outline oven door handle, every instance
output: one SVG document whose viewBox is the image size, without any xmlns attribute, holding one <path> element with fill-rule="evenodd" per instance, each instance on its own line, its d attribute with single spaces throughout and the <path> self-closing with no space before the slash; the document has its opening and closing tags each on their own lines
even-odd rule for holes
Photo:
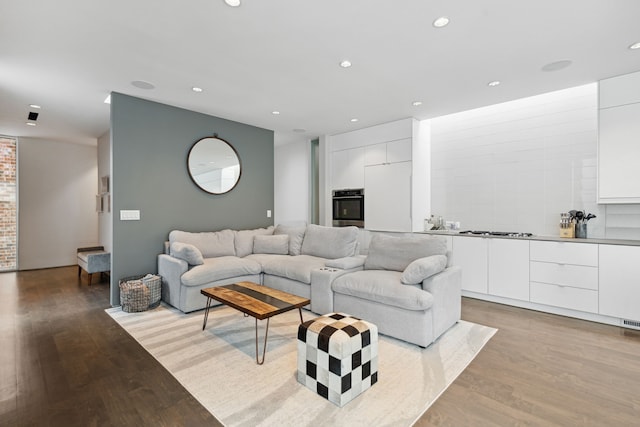
<svg viewBox="0 0 640 427">
<path fill-rule="evenodd" d="M 338 200 L 355 199 L 362 199 L 365 197 L 363 196 L 335 196 L 334 195 L 333 200 Z"/>
</svg>

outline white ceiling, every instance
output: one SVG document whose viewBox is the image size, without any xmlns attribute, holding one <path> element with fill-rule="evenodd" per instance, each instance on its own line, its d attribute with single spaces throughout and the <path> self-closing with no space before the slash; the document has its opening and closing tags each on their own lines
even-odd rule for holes
<svg viewBox="0 0 640 427">
<path fill-rule="evenodd" d="M 640 51 L 627 48 L 640 40 L 640 0 L 537 0 L 533 1 L 493 0 L 244 0 L 240 8 L 230 8 L 221 0 L 83 0 L 0 0 L 0 135 L 35 137 L 91 144 L 109 129 L 109 106 L 102 101 L 114 91 L 274 130 L 277 145 L 369 126 L 411 116 L 423 119 L 588 83 L 608 77 L 640 70 Z M 545 64 L 566 59 L 574 61 L 570 67 L 552 73 L 540 70 Z M 42 105 L 36 128 L 25 124 L 31 103 Z M 432 20 L 445 14 L 452 22 L 442 30 L 432 27 Z M 133 87 L 132 81 L 149 81 L 156 86 L 152 91 Z M 337 66 L 345 58 L 354 64 L 347 70 Z M 486 84 L 497 79 L 503 83 L 495 88 Z M 205 92 L 193 93 L 192 86 L 201 86 Z M 411 106 L 416 99 L 424 103 L 418 107 Z"/>
</svg>

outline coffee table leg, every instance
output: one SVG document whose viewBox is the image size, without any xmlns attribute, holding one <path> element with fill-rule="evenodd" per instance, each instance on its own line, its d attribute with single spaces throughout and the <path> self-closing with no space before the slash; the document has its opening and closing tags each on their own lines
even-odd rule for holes
<svg viewBox="0 0 640 427">
<path fill-rule="evenodd" d="M 209 297 L 208 296 L 207 301 L 206 309 L 205 311 L 203 324 L 202 329 L 203 330 L 205 329 L 211 304 L 212 299 Z"/>
<path fill-rule="evenodd" d="M 256 317 L 255 322 L 255 329 L 256 333 L 255 336 L 256 358 L 256 362 L 258 365 L 262 365 L 264 363 L 266 350 L 267 346 L 267 342 L 269 326 L 269 322 L 270 318 L 267 318 L 267 321 L 265 334 L 263 350 L 262 355 L 262 360 L 260 361 L 258 357 L 259 352 L 258 349 L 258 320 Z"/>
<path fill-rule="evenodd" d="M 299 312 L 301 323 L 304 323 L 301 311 L 301 308 L 299 308 Z"/>
</svg>

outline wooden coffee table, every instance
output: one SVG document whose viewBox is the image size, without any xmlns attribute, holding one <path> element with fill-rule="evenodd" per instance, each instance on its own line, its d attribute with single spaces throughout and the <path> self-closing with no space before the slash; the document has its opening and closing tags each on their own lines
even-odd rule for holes
<svg viewBox="0 0 640 427">
<path fill-rule="evenodd" d="M 240 282 L 233 284 L 202 289 L 200 293 L 207 297 L 207 302 L 202 330 L 205 329 L 211 304 L 213 299 L 236 309 L 255 318 L 255 325 L 256 335 L 255 339 L 256 353 L 256 364 L 263 365 L 265 357 L 270 317 L 298 308 L 301 324 L 303 320 L 300 308 L 311 303 L 309 299 L 301 297 L 251 282 Z M 258 357 L 258 320 L 267 320 L 262 357 L 261 361 Z"/>
</svg>

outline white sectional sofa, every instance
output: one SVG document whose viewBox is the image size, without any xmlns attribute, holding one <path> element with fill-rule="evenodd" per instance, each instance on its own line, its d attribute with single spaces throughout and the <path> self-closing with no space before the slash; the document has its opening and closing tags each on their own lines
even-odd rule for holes
<svg viewBox="0 0 640 427">
<path fill-rule="evenodd" d="M 158 273 L 163 279 L 162 299 L 185 313 L 205 308 L 206 298 L 199 292 L 204 288 L 244 281 L 250 281 L 265 285 L 311 299 L 311 311 L 322 312 L 329 307 L 316 307 L 311 282 L 311 272 L 325 267 L 327 261 L 334 260 L 350 262 L 354 269 L 361 269 L 364 262 L 363 257 L 355 257 L 357 250 L 358 229 L 354 227 L 336 228 L 313 225 L 303 226 L 279 226 L 250 230 L 229 230 L 195 233 L 174 230 L 169 233 L 169 253 L 158 255 Z M 327 300 L 326 296 L 317 300 Z"/>
<path fill-rule="evenodd" d="M 381 333 L 423 346 L 427 346 L 460 319 L 461 289 L 461 269 L 448 265 L 446 244 L 440 236 L 408 235 L 397 237 L 374 233 L 367 256 L 359 254 L 359 230 L 355 227 L 334 228 L 315 225 L 301 226 L 279 226 L 248 230 L 229 230 L 195 233 L 175 230 L 170 232 L 166 253 L 158 256 L 158 272 L 163 281 L 162 300 L 186 313 L 205 308 L 206 298 L 199 292 L 205 288 L 234 283 L 240 281 L 251 281 L 311 299 L 310 310 L 320 315 L 339 310 L 377 324 Z"/>
</svg>

